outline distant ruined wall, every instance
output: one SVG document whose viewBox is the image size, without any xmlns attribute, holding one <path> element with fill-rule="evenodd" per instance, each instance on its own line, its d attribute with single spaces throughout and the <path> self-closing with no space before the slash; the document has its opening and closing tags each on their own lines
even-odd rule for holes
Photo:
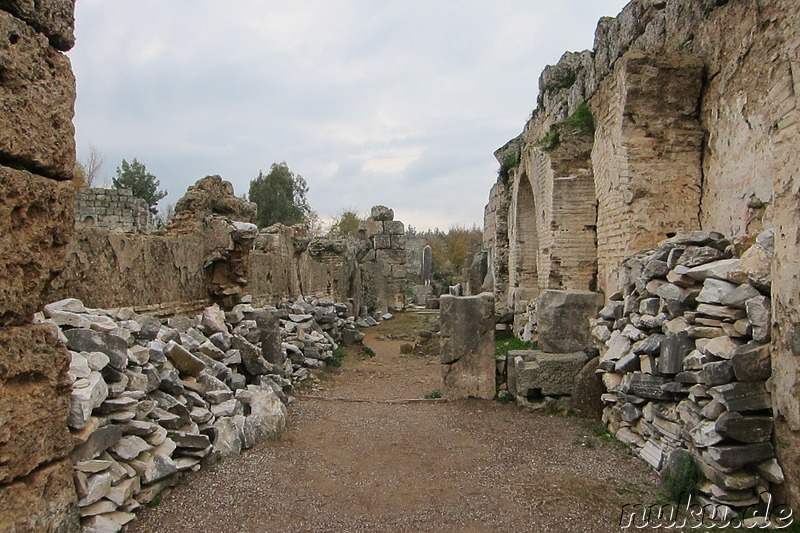
<svg viewBox="0 0 800 533">
<path fill-rule="evenodd" d="M 596 285 L 608 298 L 619 294 L 618 270 L 624 256 L 653 245 L 681 230 L 703 229 L 722 232 L 745 246 L 762 230 L 775 228 L 775 255 L 772 260 L 773 290 L 772 398 L 776 421 L 775 445 L 788 480 L 785 489 L 792 503 L 800 501 L 800 403 L 797 390 L 800 351 L 797 330 L 800 283 L 797 278 L 800 213 L 798 209 L 799 170 L 798 99 L 800 92 L 800 4 L 790 0 L 633 0 L 616 18 L 602 18 L 598 24 L 593 51 L 564 54 L 558 64 L 546 67 L 539 80 L 538 105 L 520 137 L 512 141 L 519 146 L 519 158 L 508 157 L 508 144 L 495 154 L 503 169 L 487 205 L 485 249 L 493 262 L 489 271 L 510 270 L 512 283 L 509 294 L 542 290 L 557 281 L 550 258 L 563 235 L 552 239 L 557 209 L 583 194 L 578 186 L 568 186 L 560 197 L 552 191 L 560 176 L 549 171 L 547 159 L 571 144 L 545 148 L 554 129 L 563 134 L 585 101 L 593 112 L 595 132 L 585 176 L 592 175 L 596 205 Z M 497 198 L 497 188 L 514 187 L 509 177 L 524 175 L 530 180 L 536 212 L 537 247 L 523 245 L 515 232 L 525 224 L 526 211 L 514 209 L 530 202 L 525 187 L 515 187 L 506 208 Z M 508 216 L 508 245 L 497 231 L 498 212 Z M 518 261 L 530 254 L 537 255 L 535 280 L 524 272 L 531 260 Z M 583 276 L 593 268 L 589 263 L 573 270 Z M 529 281 L 513 288 L 513 279 Z M 575 217 L 567 214 L 562 220 L 571 220 L 575 228 Z M 495 279 L 495 293 L 502 289 Z M 574 158 L 584 166 L 585 158 Z"/>
<path fill-rule="evenodd" d="M 7 532 L 75 532 L 78 524 L 77 500 L 72 478 L 72 465 L 67 456 L 72 446 L 67 426 L 70 393 L 67 378 L 69 355 L 51 326 L 32 324 L 33 315 L 43 307 L 48 284 L 61 267 L 73 229 L 73 171 L 76 164 L 73 121 L 75 83 L 68 58 L 62 53 L 73 47 L 73 2 L 69 0 L 0 1 L 0 109 L 0 231 L 0 530 Z"/>
<path fill-rule="evenodd" d="M 148 233 L 153 230 L 153 217 L 145 200 L 134 196 L 131 190 L 123 189 L 83 188 L 79 191 L 75 200 L 75 222 L 77 227 L 99 227 L 109 229 L 117 229 L 125 232 Z"/>
</svg>

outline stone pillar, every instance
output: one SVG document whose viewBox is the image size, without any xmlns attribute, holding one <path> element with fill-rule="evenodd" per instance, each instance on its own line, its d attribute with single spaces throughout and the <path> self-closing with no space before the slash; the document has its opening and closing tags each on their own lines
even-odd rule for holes
<svg viewBox="0 0 800 533">
<path fill-rule="evenodd" d="M 66 0 L 45 0 L 38 2 L 0 2 L 0 53 L 3 57 L 0 81 L 0 214 L 0 532 L 72 532 L 78 528 L 77 500 L 72 477 L 72 465 L 68 458 L 72 442 L 67 426 L 70 397 L 67 375 L 69 354 L 50 325 L 32 325 L 33 315 L 42 308 L 45 289 L 60 268 L 74 227 L 72 179 L 76 161 L 72 120 L 76 86 L 65 51 L 73 45 L 73 2 Z"/>
<path fill-rule="evenodd" d="M 440 359 L 444 384 L 444 397 L 449 398 L 461 398 L 472 397 L 490 399 L 495 397 L 495 343 L 494 298 L 491 293 L 483 293 L 475 296 L 461 297 L 445 295 L 440 298 L 441 320 L 441 346 Z"/>
<path fill-rule="evenodd" d="M 423 285 L 430 285 L 432 277 L 432 250 L 430 245 L 426 245 L 423 250 L 422 259 L 421 281 Z"/>
</svg>

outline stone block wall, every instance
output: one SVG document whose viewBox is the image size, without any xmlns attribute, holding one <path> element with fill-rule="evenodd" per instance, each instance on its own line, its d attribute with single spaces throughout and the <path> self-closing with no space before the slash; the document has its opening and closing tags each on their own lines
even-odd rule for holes
<svg viewBox="0 0 800 533">
<path fill-rule="evenodd" d="M 76 226 L 95 227 L 109 229 L 117 229 L 124 232 L 143 233 L 149 233 L 153 228 L 153 218 L 145 201 L 134 196 L 131 190 L 121 189 L 86 188 L 79 190 L 75 200 L 75 220 Z"/>
<path fill-rule="evenodd" d="M 626 54 L 616 63 L 611 73 L 601 84 L 591 103 L 597 123 L 596 141 L 592 153 L 598 204 L 597 231 L 600 285 L 609 295 L 617 290 L 615 266 L 626 256 L 638 250 L 650 247 L 662 239 L 680 230 L 698 229 L 702 177 L 701 166 L 704 133 L 699 121 L 699 104 L 703 78 L 703 64 L 697 57 L 671 54 L 647 54 L 637 51 Z"/>
<path fill-rule="evenodd" d="M 363 251 L 359 253 L 358 260 L 360 265 L 362 286 L 361 301 L 369 310 L 384 313 L 391 310 L 402 310 L 405 306 L 405 292 L 408 274 L 406 263 L 406 240 L 404 223 L 394 220 L 394 211 L 384 206 L 374 206 L 371 210 L 371 215 L 368 220 L 362 223 L 359 232 L 365 246 Z"/>
<path fill-rule="evenodd" d="M 590 160 L 596 188 L 598 284 L 608 298 L 620 294 L 620 260 L 639 249 L 651 247 L 667 236 L 684 229 L 716 230 L 746 243 L 763 229 L 775 227 L 773 323 L 775 342 L 771 345 L 774 388 L 772 392 L 776 431 L 773 442 L 787 472 L 785 489 L 793 503 L 800 502 L 800 470 L 797 451 L 800 440 L 800 394 L 797 387 L 799 371 L 794 328 L 799 290 L 794 274 L 798 265 L 797 239 L 798 145 L 798 58 L 800 54 L 800 4 L 789 0 L 756 0 L 752 2 L 701 0 L 670 0 L 663 2 L 633 0 L 616 16 L 599 20 L 592 52 L 566 53 L 556 65 L 546 67 L 540 76 L 538 105 L 522 134 L 530 147 L 577 110 L 582 103 L 589 102 L 597 126 Z M 498 254 L 500 239 L 486 240 L 485 248 L 493 262 L 491 272 L 510 267 L 507 257 L 524 253 L 514 250 L 514 239 Z M 513 167 L 498 176 L 498 186 L 506 184 Z M 549 191 L 541 197 L 534 191 L 536 205 L 547 203 Z"/>
<path fill-rule="evenodd" d="M 68 458 L 70 437 L 65 425 L 69 411 L 68 354 L 53 327 L 32 324 L 34 313 L 45 305 L 45 290 L 62 265 L 73 230 L 73 187 L 70 182 L 76 161 L 72 119 L 76 88 L 68 58 L 62 53 L 73 45 L 73 1 L 49 0 L 41 2 L 0 1 L 0 54 L 3 58 L 0 86 L 0 230 L 0 530 L 11 532 L 71 532 L 77 530 L 77 501 L 71 477 L 71 464 Z"/>
</svg>

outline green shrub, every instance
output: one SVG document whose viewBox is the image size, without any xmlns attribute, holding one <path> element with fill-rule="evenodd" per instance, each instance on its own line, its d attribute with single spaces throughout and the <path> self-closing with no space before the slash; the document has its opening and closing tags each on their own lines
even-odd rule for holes
<svg viewBox="0 0 800 533">
<path fill-rule="evenodd" d="M 376 353 L 370 348 L 366 346 L 364 346 L 363 349 L 364 353 L 369 357 L 371 358 L 375 357 Z"/>
<path fill-rule="evenodd" d="M 560 134 L 556 125 L 553 125 L 547 135 L 540 140 L 539 143 L 543 150 L 550 152 L 556 149 L 560 144 Z"/>
<path fill-rule="evenodd" d="M 662 495 L 667 501 L 676 502 L 680 499 L 682 494 L 689 493 L 687 494 L 695 495 L 700 484 L 705 478 L 703 474 L 691 456 L 686 454 L 671 468 L 664 470 L 661 486 L 661 491 Z"/>
<path fill-rule="evenodd" d="M 439 389 L 435 389 L 425 394 L 424 397 L 426 399 L 435 399 L 442 398 L 442 393 Z"/>
<path fill-rule="evenodd" d="M 500 391 L 497 395 L 496 400 L 503 404 L 512 404 L 516 403 L 516 397 L 508 391 Z"/>
<path fill-rule="evenodd" d="M 333 351 L 333 357 L 329 360 L 328 365 L 334 367 L 341 367 L 344 359 L 347 355 L 346 351 L 343 347 L 339 347 Z"/>
<path fill-rule="evenodd" d="M 595 127 L 593 117 L 589 108 L 588 104 L 585 102 L 579 106 L 573 114 L 564 121 L 565 124 L 572 129 L 579 130 L 580 133 L 586 135 L 590 135 L 594 133 Z"/>
<path fill-rule="evenodd" d="M 496 345 L 496 356 L 506 356 L 510 350 L 527 350 L 532 349 L 532 343 L 528 341 L 523 341 L 514 336 L 513 333 L 507 331 L 497 332 L 495 341 Z"/>
</svg>

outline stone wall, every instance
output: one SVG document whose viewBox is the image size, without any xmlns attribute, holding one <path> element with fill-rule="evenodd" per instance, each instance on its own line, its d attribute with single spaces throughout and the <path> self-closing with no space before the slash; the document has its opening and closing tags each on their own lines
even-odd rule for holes
<svg viewBox="0 0 800 533">
<path fill-rule="evenodd" d="M 69 355 L 52 326 L 31 324 L 34 314 L 45 304 L 45 289 L 61 267 L 73 227 L 73 187 L 70 182 L 76 162 L 72 120 L 76 86 L 67 57 L 62 53 L 73 45 L 73 2 L 66 0 L 48 0 L 40 2 L 0 2 L 0 53 L 3 58 L 0 85 L 0 223 L 0 383 L 0 530 L 11 532 L 69 532 L 77 530 L 77 505 L 68 457 L 70 438 L 66 425 L 69 408 L 69 385 L 67 378 Z"/>
<path fill-rule="evenodd" d="M 593 98 L 592 105 L 597 124 L 596 141 L 592 153 L 598 204 L 597 223 L 597 255 L 599 259 L 600 287 L 610 295 L 618 289 L 615 269 L 624 257 L 642 249 L 651 247 L 664 238 L 680 230 L 698 230 L 702 175 L 701 164 L 704 133 L 699 122 L 699 106 L 703 75 L 703 64 L 697 57 L 690 55 L 660 54 L 649 55 L 634 50 L 618 61 Z"/>
<path fill-rule="evenodd" d="M 652 249 L 627 257 L 622 267 L 622 300 L 612 300 L 601 312 L 593 331 L 602 348 L 599 368 L 609 392 L 603 396 L 607 406 L 603 417 L 611 431 L 657 470 L 673 468 L 681 456 L 691 456 L 708 480 L 700 487 L 702 504 L 719 504 L 739 510 L 761 503 L 764 492 L 779 495 L 787 478 L 775 458 L 773 439 L 774 418 L 768 384 L 772 371 L 770 361 L 771 320 L 770 313 L 770 262 L 774 249 L 774 234 L 771 230 L 760 235 L 755 244 L 736 257 L 742 250 L 718 233 L 704 231 L 682 233 Z"/>
<path fill-rule="evenodd" d="M 659 2 L 634 0 L 616 17 L 599 21 L 592 52 L 566 53 L 556 65 L 546 67 L 540 77 L 538 105 L 522 134 L 496 153 L 502 170 L 496 187 L 514 187 L 509 177 L 528 175 L 537 211 L 538 250 L 519 250 L 515 231 L 525 223 L 515 219 L 514 206 L 530 204 L 525 187 L 513 188 L 508 217 L 508 249 L 501 236 L 484 239 L 493 272 L 518 266 L 518 258 L 537 252 L 544 261 L 537 261 L 537 291 L 546 288 L 541 281 L 551 282 L 546 259 L 554 242 L 547 239 L 553 219 L 544 208 L 557 198 L 550 189 L 557 176 L 548 172 L 545 161 L 554 130 L 562 134 L 585 101 L 589 103 L 596 127 L 588 169 L 584 157 L 575 157 L 593 176 L 597 214 L 597 285 L 608 298 L 620 295 L 619 265 L 625 256 L 653 245 L 678 231 L 696 229 L 720 231 L 741 242 L 752 242 L 760 230 L 775 227 L 773 323 L 775 341 L 771 346 L 774 375 L 772 395 L 776 429 L 776 452 L 788 474 L 786 488 L 792 503 L 800 502 L 800 474 L 796 452 L 800 438 L 800 402 L 797 390 L 798 365 L 794 329 L 800 290 L 794 275 L 798 261 L 797 247 L 798 135 L 798 74 L 800 5 L 789 0 L 720 1 L 712 0 L 670 0 Z M 497 212 L 496 188 L 492 190 L 487 215 Z M 492 215 L 486 217 L 487 234 L 498 230 Z M 520 144 L 519 158 L 508 157 L 508 147 Z M 511 287 L 508 294 L 518 313 L 521 309 L 512 297 L 521 291 Z M 568 193 L 556 203 L 571 199 Z M 531 316 L 529 303 L 524 311 Z"/>
<path fill-rule="evenodd" d="M 369 219 L 361 224 L 360 235 L 365 245 L 364 251 L 358 255 L 361 267 L 362 297 L 362 306 L 366 306 L 368 310 L 382 312 L 405 309 L 405 293 L 407 281 L 406 252 L 406 239 L 404 225 L 401 221 L 394 220 L 394 211 L 384 206 L 373 206 Z"/>
<path fill-rule="evenodd" d="M 143 233 L 149 233 L 153 228 L 153 218 L 145 201 L 132 195 L 132 190 L 124 189 L 83 188 L 79 191 L 75 199 L 75 223 L 77 227 L 96 227 L 108 229 L 117 229 L 124 232 Z"/>
</svg>

